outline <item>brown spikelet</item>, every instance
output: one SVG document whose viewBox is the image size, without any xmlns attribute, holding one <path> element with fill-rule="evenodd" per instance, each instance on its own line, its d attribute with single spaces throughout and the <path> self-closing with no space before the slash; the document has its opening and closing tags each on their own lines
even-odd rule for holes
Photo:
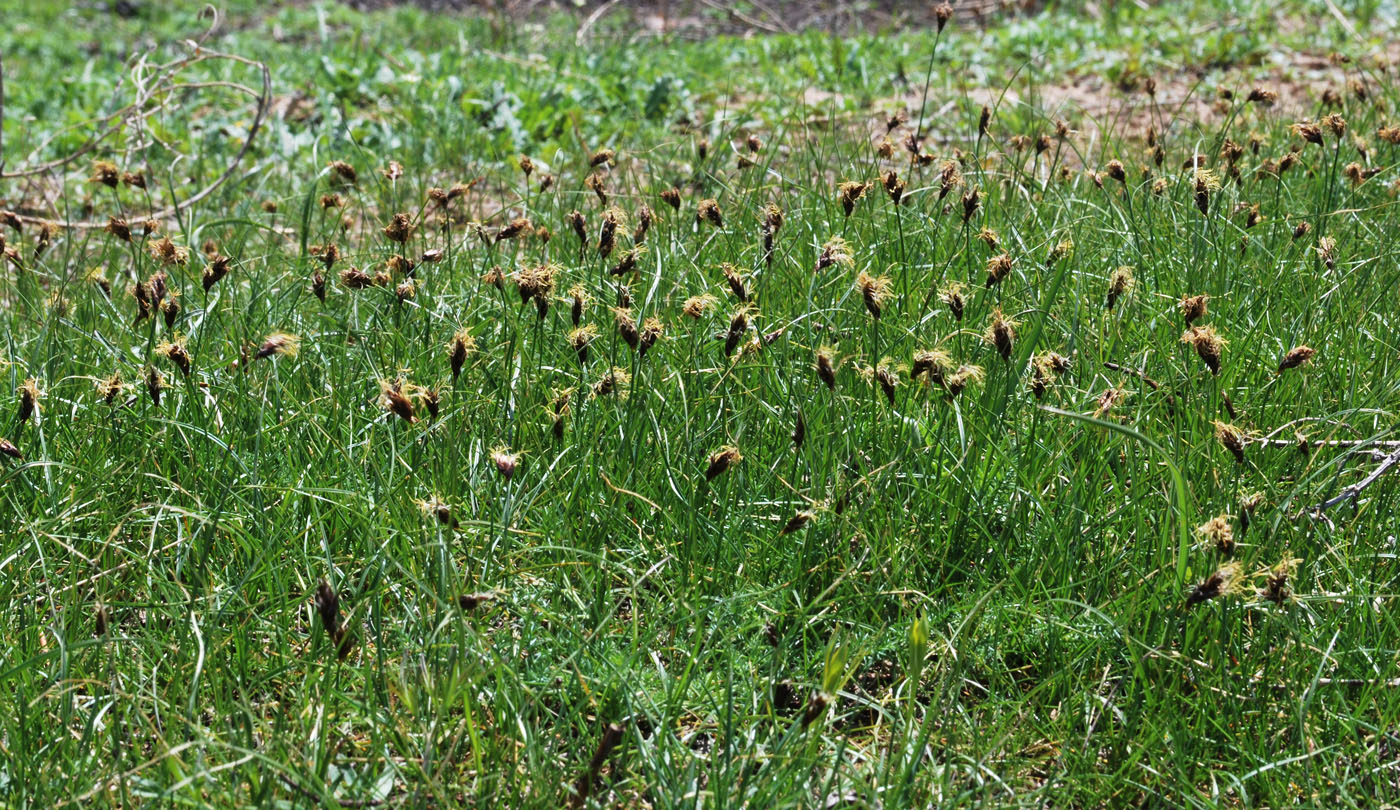
<svg viewBox="0 0 1400 810">
<path fill-rule="evenodd" d="M 1209 295 L 1204 294 L 1183 297 L 1179 305 L 1183 319 L 1189 325 L 1206 316 L 1208 312 Z"/>
<path fill-rule="evenodd" d="M 978 188 L 973 188 L 962 196 L 962 220 L 965 224 L 974 216 L 980 207 L 980 194 Z"/>
<path fill-rule="evenodd" d="M 1214 376 L 1220 373 L 1223 349 L 1227 342 L 1218 335 L 1214 327 L 1207 325 L 1202 326 L 1195 326 L 1184 332 L 1181 338 L 1182 342 L 1192 345 L 1198 356 Z"/>
<path fill-rule="evenodd" d="M 181 310 L 180 297 L 179 290 L 171 290 L 169 295 L 162 305 L 161 309 L 167 329 L 173 328 Z"/>
<path fill-rule="evenodd" d="M 353 639 L 341 622 L 338 593 L 323 579 L 316 589 L 314 602 L 323 630 L 335 646 L 338 660 L 344 660 L 353 647 Z"/>
<path fill-rule="evenodd" d="M 123 391 L 125 386 L 119 373 L 114 373 L 110 378 L 96 382 L 96 394 L 102 399 L 105 404 L 110 405 L 114 402 L 117 396 Z"/>
<path fill-rule="evenodd" d="M 1123 266 L 1116 269 L 1110 277 L 1108 289 L 1105 299 L 1105 308 L 1111 309 L 1120 298 L 1131 291 L 1135 283 L 1133 269 L 1127 266 Z"/>
<path fill-rule="evenodd" d="M 568 219 L 571 228 L 580 242 L 580 249 L 584 248 L 588 245 L 587 225 L 585 217 L 580 211 L 574 210 L 569 214 Z"/>
<path fill-rule="evenodd" d="M 375 286 L 375 278 L 357 267 L 351 266 L 341 270 L 338 275 L 338 279 L 343 286 L 351 290 L 360 290 Z"/>
<path fill-rule="evenodd" d="M 899 379 L 897 370 L 883 360 L 874 370 L 874 378 L 891 407 L 894 406 Z"/>
<path fill-rule="evenodd" d="M 532 230 L 532 222 L 527 218 L 516 218 L 498 231 L 495 240 L 498 243 L 504 240 L 513 239 L 518 237 L 523 234 Z"/>
<path fill-rule="evenodd" d="M 286 356 L 295 357 L 299 349 L 301 338 L 295 335 L 279 332 L 275 332 L 268 335 L 260 345 L 253 359 L 262 359 L 274 356 Z"/>
<path fill-rule="evenodd" d="M 156 347 L 156 352 L 165 357 L 181 371 L 182 375 L 187 377 L 191 371 L 192 361 L 183 339 L 178 338 L 172 342 L 164 342 Z"/>
<path fill-rule="evenodd" d="M 723 217 L 719 206 L 716 199 L 702 199 L 698 205 L 696 218 L 698 222 L 705 222 L 715 227 L 719 228 L 723 228 Z"/>
<path fill-rule="evenodd" d="M 24 457 L 22 453 L 14 443 L 7 439 L 0 438 L 0 454 L 16 460 L 22 461 Z"/>
<path fill-rule="evenodd" d="M 1014 342 L 1016 335 L 1015 328 L 1017 324 L 1003 314 L 1002 310 L 998 307 L 993 311 L 989 325 L 984 337 L 987 342 L 995 348 L 1004 361 L 1009 361 L 1014 347 Z"/>
<path fill-rule="evenodd" d="M 663 201 L 669 205 L 674 210 L 679 210 L 681 203 L 681 195 L 679 189 L 673 187 L 663 190 L 659 195 Z"/>
<path fill-rule="evenodd" d="M 788 535 L 796 532 L 800 530 L 813 520 L 814 514 L 809 511 L 799 511 L 788 520 L 780 531 L 780 535 Z"/>
<path fill-rule="evenodd" d="M 952 6 L 948 2 L 944 2 L 935 7 L 935 15 L 937 31 L 941 33 L 948 21 L 952 18 L 954 11 Z"/>
<path fill-rule="evenodd" d="M 617 231 L 625 222 L 625 217 L 619 209 L 609 208 L 604 213 L 599 237 L 598 252 L 600 256 L 606 258 L 615 247 Z"/>
<path fill-rule="evenodd" d="M 596 326 L 589 324 L 580 327 L 576 327 L 569 332 L 568 337 L 569 342 L 576 352 L 580 364 L 587 364 L 590 344 L 596 339 L 598 332 Z"/>
<path fill-rule="evenodd" d="M 851 216 L 858 201 L 863 198 L 870 185 L 867 183 L 855 181 L 847 181 L 839 184 L 838 189 L 840 201 L 846 217 Z"/>
<path fill-rule="evenodd" d="M 1216 598 L 1231 591 L 1235 587 L 1239 568 L 1238 563 L 1230 563 L 1220 568 L 1194 587 L 1188 596 L 1186 604 L 1190 607 Z"/>
<path fill-rule="evenodd" d="M 627 345 L 634 350 L 638 348 L 640 337 L 635 319 L 629 310 L 617 307 L 614 311 L 614 315 L 619 334 Z"/>
<path fill-rule="evenodd" d="M 1301 561 L 1297 559 L 1285 559 L 1265 573 L 1265 582 L 1258 592 L 1258 596 L 1262 599 L 1281 605 L 1291 599 L 1293 595 L 1289 585 L 1289 580 L 1291 575 Z"/>
<path fill-rule="evenodd" d="M 456 332 L 448 346 L 448 355 L 453 381 L 457 380 L 466 361 L 476 348 L 476 341 L 469 331 L 464 329 Z"/>
<path fill-rule="evenodd" d="M 663 324 L 658 318 L 648 317 L 642 324 L 639 339 L 639 355 L 644 358 L 647 353 L 662 337 L 664 330 Z"/>
<path fill-rule="evenodd" d="M 718 299 L 708 293 L 688 298 L 683 304 L 682 311 L 686 317 L 697 320 L 712 311 L 718 303 Z"/>
<path fill-rule="evenodd" d="M 1013 265 L 1011 256 L 1004 252 L 988 259 L 986 266 L 986 287 L 990 288 L 1000 283 L 1010 274 Z"/>
<path fill-rule="evenodd" d="M 1211 519 L 1197 528 L 1196 533 L 1197 537 L 1208 546 L 1214 549 L 1222 555 L 1228 557 L 1233 555 L 1236 545 L 1234 531 L 1227 516 L 1221 515 Z"/>
<path fill-rule="evenodd" d="M 732 293 L 740 303 L 746 303 L 748 300 L 748 291 L 744 280 L 740 273 L 738 268 L 731 264 L 726 263 L 721 265 L 721 271 Z"/>
<path fill-rule="evenodd" d="M 825 712 L 831 701 L 830 697 L 821 691 L 814 691 L 809 698 L 802 715 L 801 724 L 804 729 L 816 722 Z"/>
<path fill-rule="evenodd" d="M 1239 428 L 1229 424 L 1216 421 L 1214 425 L 1214 432 L 1216 440 L 1231 453 L 1237 463 L 1244 463 L 1245 459 L 1244 447 L 1245 435 Z"/>
<path fill-rule="evenodd" d="M 458 605 L 464 611 L 470 612 L 485 604 L 496 601 L 497 597 L 496 593 L 486 592 L 475 592 L 477 593 L 464 594 L 458 597 Z"/>
<path fill-rule="evenodd" d="M 111 216 L 104 230 L 110 234 L 125 242 L 132 242 L 132 234 L 128 222 L 124 219 L 113 216 Z"/>
<path fill-rule="evenodd" d="M 828 347 L 821 347 L 816 352 L 814 365 L 819 378 L 830 390 L 834 390 L 836 384 L 835 371 L 835 364 L 832 350 Z"/>
<path fill-rule="evenodd" d="M 120 181 L 120 173 L 116 165 L 108 161 L 96 161 L 92 167 L 90 182 L 102 184 L 110 188 L 116 188 Z"/>
<path fill-rule="evenodd" d="M 393 215 L 389 223 L 384 227 L 383 232 L 386 238 L 401 244 L 406 243 L 412 235 L 414 227 L 410 217 L 405 213 L 400 212 Z"/>
<path fill-rule="evenodd" d="M 499 474 L 507 481 L 511 480 L 517 469 L 520 461 L 520 454 L 511 452 L 508 448 L 498 447 L 491 450 L 490 457 Z"/>
<path fill-rule="evenodd" d="M 203 270 L 202 277 L 203 290 L 207 292 L 220 281 L 227 276 L 231 268 L 231 261 L 227 256 L 216 255 Z"/>
<path fill-rule="evenodd" d="M 166 386 L 165 380 L 163 374 L 153 366 L 148 366 L 145 375 L 145 380 L 147 391 L 155 407 L 160 407 L 161 401 L 161 392 Z"/>
<path fill-rule="evenodd" d="M 1286 370 L 1296 368 L 1310 361 L 1316 354 L 1315 350 L 1305 345 L 1301 345 L 1289 350 L 1282 358 L 1277 369 L 1277 373 L 1281 373 Z"/>
<path fill-rule="evenodd" d="M 742 461 L 743 457 L 739 450 L 731 445 L 725 445 L 708 456 L 708 465 L 705 471 L 705 480 L 711 481 Z"/>
<path fill-rule="evenodd" d="M 794 449 L 800 451 L 805 443 L 806 431 L 806 426 L 804 414 L 799 410 L 796 417 L 792 438 Z"/>
<path fill-rule="evenodd" d="M 18 407 L 17 420 L 22 423 L 30 419 L 37 409 L 38 402 L 42 395 L 36 379 L 31 377 L 24 380 L 18 387 Z"/>
<path fill-rule="evenodd" d="M 985 376 L 985 372 L 981 367 L 973 365 L 963 365 L 944 379 L 943 386 L 950 396 L 957 398 L 967 387 L 981 383 Z"/>
<path fill-rule="evenodd" d="M 938 295 L 956 321 L 962 320 L 966 304 L 964 293 L 966 288 L 960 282 L 953 282 L 941 290 Z M 1009 267 L 1009 256 L 1007 260 Z"/>
<path fill-rule="evenodd" d="M 601 173 L 596 172 L 587 176 L 584 181 L 585 187 L 594 192 L 599 201 L 602 206 L 608 206 L 610 198 L 605 179 Z"/>
<path fill-rule="evenodd" d="M 381 381 L 381 402 L 385 410 L 411 424 L 418 422 L 414 402 L 404 393 L 402 383 L 396 382 Z"/>
<path fill-rule="evenodd" d="M 890 279 L 882 276 L 876 277 L 862 271 L 857 275 L 856 286 L 860 293 L 865 307 L 871 316 L 877 320 L 881 317 L 883 306 L 890 294 Z"/>
</svg>

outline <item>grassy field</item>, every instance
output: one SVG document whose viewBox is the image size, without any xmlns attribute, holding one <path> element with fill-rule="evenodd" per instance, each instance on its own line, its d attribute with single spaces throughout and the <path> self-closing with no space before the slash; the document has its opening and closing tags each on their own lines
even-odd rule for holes
<svg viewBox="0 0 1400 810">
<path fill-rule="evenodd" d="M 0 0 L 3 101 L 0 212 L 0 806 L 837 808 L 1379 806 L 1400 801 L 1400 684 L 1396 546 L 1400 442 L 1400 83 L 1393 2 L 1066 5 L 975 22 L 958 8 L 942 29 L 692 38 L 653 32 L 629 15 L 442 16 L 404 7 L 365 14 L 329 4 L 231 2 L 214 28 L 198 5 L 141 3 L 134 13 Z"/>
</svg>

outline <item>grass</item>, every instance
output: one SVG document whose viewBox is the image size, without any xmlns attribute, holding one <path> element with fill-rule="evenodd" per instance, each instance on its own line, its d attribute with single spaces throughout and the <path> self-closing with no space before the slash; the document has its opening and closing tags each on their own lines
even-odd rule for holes
<svg viewBox="0 0 1400 810">
<path fill-rule="evenodd" d="M 1396 9 L 1359 3 L 1303 28 L 1292 4 L 1163 5 L 1095 17 L 1071 6 L 975 29 L 957 15 L 945 31 L 631 41 L 625 25 L 607 20 L 578 48 L 569 17 L 524 21 L 233 3 L 208 46 L 269 64 L 275 107 L 231 181 L 143 235 L 145 213 L 189 196 L 223 172 L 252 127 L 254 104 L 226 86 L 192 89 L 66 168 L 2 185 L 4 205 L 32 219 L 2 233 L 15 254 L 0 282 L 0 372 L 14 397 L 0 421 L 17 454 L 0 462 L 0 803 L 30 805 L 669 807 L 1158 806 L 1372 805 L 1396 801 L 1395 479 L 1384 475 L 1321 514 L 1314 508 L 1359 484 L 1397 447 L 1396 224 L 1395 67 L 1378 65 Z M 139 19 L 22 5 L 5 12 L 5 172 L 64 157 L 93 134 L 87 122 L 131 99 L 130 42 L 150 43 L 163 61 L 203 27 L 197 9 L 144 7 Z M 142 319 L 132 288 L 164 272 L 181 305 Z M 1184 342 L 1183 297 L 1209 295 L 1204 324 L 1226 342 Z M 251 65 L 206 60 L 180 78 L 259 84 Z M 1078 111 L 1065 87 L 1101 67 L 1103 109 Z M 93 182 L 95 160 L 144 173 L 147 189 Z M 923 117 L 931 162 L 914 166 L 900 143 Z M 644 205 L 654 213 L 632 268 L 612 273 L 634 247 Z M 663 333 L 643 355 L 628 339 L 655 317 Z M 133 241 L 75 222 L 127 218 Z M 617 208 L 616 246 L 600 256 L 607 210 Z M 581 361 L 573 313 L 597 332 Z M 1346 130 L 1292 128 L 1335 112 Z M 206 289 L 200 279 L 218 256 L 231 271 Z M 1245 101 L 1253 86 L 1279 89 L 1276 105 Z M 384 230 L 401 211 L 413 228 L 400 242 Z M 1310 361 L 1279 370 L 1289 350 L 1315 348 Z M 340 280 L 350 266 L 370 276 L 362 290 Z M 442 206 L 429 190 L 471 184 Z M 888 115 L 907 112 L 880 154 Z M 1301 68 L 1331 50 L 1352 61 Z M 1226 141 L 1244 146 L 1232 179 Z M 188 255 L 164 263 L 161 238 Z M 897 206 L 883 182 L 907 183 Z"/>
</svg>

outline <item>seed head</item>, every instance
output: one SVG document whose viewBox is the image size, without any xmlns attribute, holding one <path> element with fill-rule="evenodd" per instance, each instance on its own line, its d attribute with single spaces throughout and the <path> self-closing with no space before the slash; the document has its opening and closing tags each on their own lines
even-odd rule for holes
<svg viewBox="0 0 1400 810">
<path fill-rule="evenodd" d="M 687 317 L 697 320 L 714 310 L 719 303 L 717 297 L 707 293 L 687 298 L 683 305 L 683 314 Z"/>
<path fill-rule="evenodd" d="M 266 337 L 255 354 L 254 359 L 261 359 L 274 356 L 280 356 L 295 357 L 299 350 L 301 338 L 295 335 L 279 332 L 274 332 Z"/>
<path fill-rule="evenodd" d="M 1227 423 L 1216 421 L 1213 426 L 1216 440 L 1233 455 L 1237 463 L 1244 463 L 1245 459 L 1244 449 L 1245 435 L 1241 429 Z"/>
<path fill-rule="evenodd" d="M 580 364 L 586 364 L 589 356 L 589 347 L 599 334 L 596 326 L 592 324 L 587 324 L 582 326 L 573 328 L 568 334 L 567 339 L 577 354 Z"/>
<path fill-rule="evenodd" d="M 953 8 L 949 3 L 945 2 L 938 5 L 935 9 L 935 15 L 937 31 L 941 32 L 953 15 Z"/>
<path fill-rule="evenodd" d="M 719 205 L 715 199 L 703 199 L 698 205 L 696 218 L 698 222 L 706 222 L 715 227 L 719 228 L 723 228 L 723 218 Z"/>
<path fill-rule="evenodd" d="M 92 174 L 90 178 L 90 182 L 102 184 L 114 189 L 118 186 L 120 179 L 120 172 L 115 164 L 107 161 L 96 161 L 92 167 Z"/>
<path fill-rule="evenodd" d="M 1016 335 L 1015 328 L 1017 324 L 1003 314 L 999 307 L 993 310 L 988 328 L 984 335 L 984 339 L 995 348 L 1004 361 L 1010 360 Z"/>
<path fill-rule="evenodd" d="M 400 380 L 393 381 L 381 380 L 380 384 L 381 392 L 380 401 L 385 410 L 411 424 L 417 423 L 418 419 L 413 401 L 404 391 L 404 383 Z"/>
<path fill-rule="evenodd" d="M 448 355 L 453 381 L 457 380 L 466 361 L 476 350 L 476 341 L 469 331 L 464 328 L 456 332 L 448 345 Z"/>
<path fill-rule="evenodd" d="M 878 320 L 881 316 L 883 304 L 889 299 L 891 282 L 888 277 L 880 276 L 873 276 L 862 270 L 858 275 L 856 281 L 856 287 L 860 291 L 865 307 L 872 317 Z"/>
<path fill-rule="evenodd" d="M 1196 535 L 1200 540 L 1226 557 L 1232 556 L 1236 546 L 1234 531 L 1227 516 L 1219 515 L 1196 528 Z"/>
<path fill-rule="evenodd" d="M 330 162 L 329 166 L 335 179 L 339 182 L 345 185 L 356 185 L 358 178 L 357 171 L 352 165 L 344 161 L 337 160 Z"/>
<path fill-rule="evenodd" d="M 1230 593 L 1238 589 L 1239 563 L 1232 562 L 1223 566 L 1194 587 L 1187 599 L 1187 606 L 1190 607 L 1216 598 L 1224 594 Z"/>
<path fill-rule="evenodd" d="M 589 162 L 590 167 L 597 167 L 605 165 L 610 166 L 616 165 L 616 154 L 615 150 L 608 148 L 602 148 L 593 153 Z"/>
<path fill-rule="evenodd" d="M 832 237 L 823 244 L 816 265 L 816 270 L 820 271 L 835 265 L 854 267 L 854 261 L 849 244 L 840 237 Z"/>
<path fill-rule="evenodd" d="M 17 446 L 7 439 L 0 438 L 0 454 L 21 461 L 25 458 Z"/>
<path fill-rule="evenodd" d="M 980 366 L 970 365 L 962 365 L 953 373 L 946 377 L 944 387 L 951 396 L 958 397 L 967 387 L 980 384 L 985 377 L 985 373 Z"/>
<path fill-rule="evenodd" d="M 1285 370 L 1296 368 L 1310 361 L 1316 354 L 1315 350 L 1305 345 L 1301 345 L 1291 349 L 1283 356 L 1278 367 L 1277 372 L 1281 374 Z"/>
<path fill-rule="evenodd" d="M 870 186 L 868 183 L 853 181 L 841 182 L 838 188 L 840 201 L 847 218 L 853 213 L 856 203 L 863 197 Z"/>
<path fill-rule="evenodd" d="M 1046 266 L 1050 267 L 1073 251 L 1074 245 L 1072 238 L 1066 237 L 1055 244 L 1047 255 Z"/>
<path fill-rule="evenodd" d="M 185 340 L 182 336 L 178 336 L 172 341 L 163 342 L 156 347 L 156 352 L 167 359 L 181 371 L 182 375 L 188 377 L 191 370 L 192 361 L 185 344 Z"/>
<path fill-rule="evenodd" d="M 943 385 L 948 375 L 954 371 L 955 365 L 949 354 L 941 349 L 927 349 L 914 352 L 910 373 L 911 379 L 917 379 L 922 375 L 927 375 L 927 381 L 933 384 Z"/>
<path fill-rule="evenodd" d="M 624 396 L 631 381 L 631 375 L 623 369 L 615 367 L 608 371 L 599 379 L 592 384 L 591 395 L 595 398 L 613 395 Z"/>
<path fill-rule="evenodd" d="M 800 530 L 813 520 L 815 516 L 813 512 L 807 511 L 799 511 L 789 519 L 780 531 L 780 535 L 788 535 L 796 532 Z"/>
<path fill-rule="evenodd" d="M 42 392 L 39 387 L 36 379 L 31 377 L 23 381 L 18 388 L 18 396 L 19 404 L 17 417 L 19 422 L 25 422 L 32 416 L 37 408 L 38 402 L 42 396 Z"/>
<path fill-rule="evenodd" d="M 149 253 L 164 266 L 179 265 L 183 266 L 188 258 L 188 250 L 173 243 L 168 236 L 163 236 L 149 244 Z"/>
<path fill-rule="evenodd" d="M 402 244 L 407 242 L 413 233 L 414 226 L 409 216 L 405 213 L 400 212 L 393 215 L 389 223 L 384 227 L 383 232 L 386 237 L 392 241 Z"/>
<path fill-rule="evenodd" d="M 1208 312 L 1209 295 L 1201 294 L 1200 295 L 1183 297 L 1179 305 L 1184 321 L 1189 325 L 1206 316 Z"/>
<path fill-rule="evenodd" d="M 1182 334 L 1181 341 L 1192 345 L 1198 356 L 1209 369 L 1213 375 L 1218 375 L 1221 367 L 1222 351 L 1227 342 L 1218 335 L 1213 326 L 1205 325 L 1192 327 Z"/>
<path fill-rule="evenodd" d="M 705 477 L 707 481 L 711 481 L 742 461 L 744 457 L 737 448 L 731 445 L 725 445 L 711 454 L 708 459 L 708 465 L 705 471 Z"/>
<path fill-rule="evenodd" d="M 1131 292 L 1135 284 L 1135 280 L 1132 267 L 1122 265 L 1111 274 L 1104 308 L 1112 308 L 1118 299 Z"/>
<path fill-rule="evenodd" d="M 889 405 L 893 408 L 897 389 L 899 382 L 898 371 L 888 359 L 883 359 L 875 368 L 873 374 L 875 380 L 884 394 Z"/>
<path fill-rule="evenodd" d="M 132 241 L 132 234 L 128 222 L 124 219 L 113 216 L 111 216 L 104 230 L 121 240 L 128 243 Z"/>
<path fill-rule="evenodd" d="M 1010 274 L 1013 264 L 1011 256 L 1004 252 L 989 258 L 986 264 L 986 287 L 989 289 L 1000 283 Z"/>
<path fill-rule="evenodd" d="M 95 386 L 98 397 L 102 399 L 105 404 L 110 405 L 114 402 L 117 396 L 119 396 L 125 387 L 119 372 L 106 379 L 98 381 Z"/>
<path fill-rule="evenodd" d="M 940 290 L 939 297 L 956 321 L 961 321 L 964 313 L 966 304 L 965 297 L 966 286 L 959 282 L 952 282 Z M 1009 270 L 1010 258 L 1008 254 L 1002 254 Z M 998 270 L 1004 275 L 1006 271 Z M 991 268 L 989 262 L 989 274 Z"/>
<path fill-rule="evenodd" d="M 496 447 L 489 453 L 492 462 L 502 477 L 509 482 L 517 469 L 520 459 L 520 454 L 512 452 L 507 447 Z"/>
<path fill-rule="evenodd" d="M 887 194 L 894 205 L 899 206 L 907 188 L 907 183 L 903 180 L 899 178 L 898 173 L 892 169 L 881 174 L 881 180 Z"/>
<path fill-rule="evenodd" d="M 980 194 L 978 188 L 973 188 L 962 196 L 962 207 L 963 209 L 962 220 L 965 224 L 975 215 L 980 206 Z"/>
<path fill-rule="evenodd" d="M 612 251 L 616 243 L 616 236 L 619 228 L 626 228 L 626 214 L 619 208 L 609 208 L 604 212 L 600 229 L 598 252 L 600 256 L 607 257 Z"/>
<path fill-rule="evenodd" d="M 681 202 L 681 195 L 679 189 L 672 187 L 660 192 L 660 198 L 674 210 L 679 210 Z"/>
<path fill-rule="evenodd" d="M 1336 240 L 1329 235 L 1319 239 L 1315 249 L 1317 254 L 1325 266 L 1330 270 L 1335 269 L 1335 258 Z"/>
<path fill-rule="evenodd" d="M 657 317 L 649 317 L 642 323 L 639 340 L 639 352 L 641 357 L 645 357 L 646 353 L 660 340 L 664 332 L 664 325 Z"/>
<path fill-rule="evenodd" d="M 606 206 L 609 204 L 609 195 L 604 177 L 599 173 L 595 173 L 588 175 L 585 179 L 585 185 L 589 190 L 593 191 L 599 200 L 601 205 Z"/>
<path fill-rule="evenodd" d="M 1286 558 L 1265 573 L 1265 582 L 1258 592 L 1259 597 L 1279 605 L 1291 599 L 1293 595 L 1288 581 L 1302 560 L 1294 558 L 1290 559 Z"/>
<path fill-rule="evenodd" d="M 155 407 L 160 407 L 161 393 L 166 386 L 165 378 L 161 372 L 153 366 L 148 366 L 145 375 L 145 380 L 147 391 Z"/>
</svg>

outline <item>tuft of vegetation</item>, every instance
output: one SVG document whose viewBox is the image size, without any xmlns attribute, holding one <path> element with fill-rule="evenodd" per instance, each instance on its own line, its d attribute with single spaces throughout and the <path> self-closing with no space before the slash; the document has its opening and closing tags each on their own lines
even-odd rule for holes
<svg viewBox="0 0 1400 810">
<path fill-rule="evenodd" d="M 0 183 L 0 712 L 0 804 L 17 805 L 671 807 L 1178 806 L 1370 805 L 1400 800 L 1394 467 L 1400 466 L 1399 90 L 1392 3 L 1339 3 L 1321 20 L 1294 3 L 1075 7 L 981 20 L 945 4 L 923 29 L 706 38 L 638 32 L 627 16 L 460 16 L 243 0 L 215 14 L 173 4 L 5 8 Z"/>
</svg>

